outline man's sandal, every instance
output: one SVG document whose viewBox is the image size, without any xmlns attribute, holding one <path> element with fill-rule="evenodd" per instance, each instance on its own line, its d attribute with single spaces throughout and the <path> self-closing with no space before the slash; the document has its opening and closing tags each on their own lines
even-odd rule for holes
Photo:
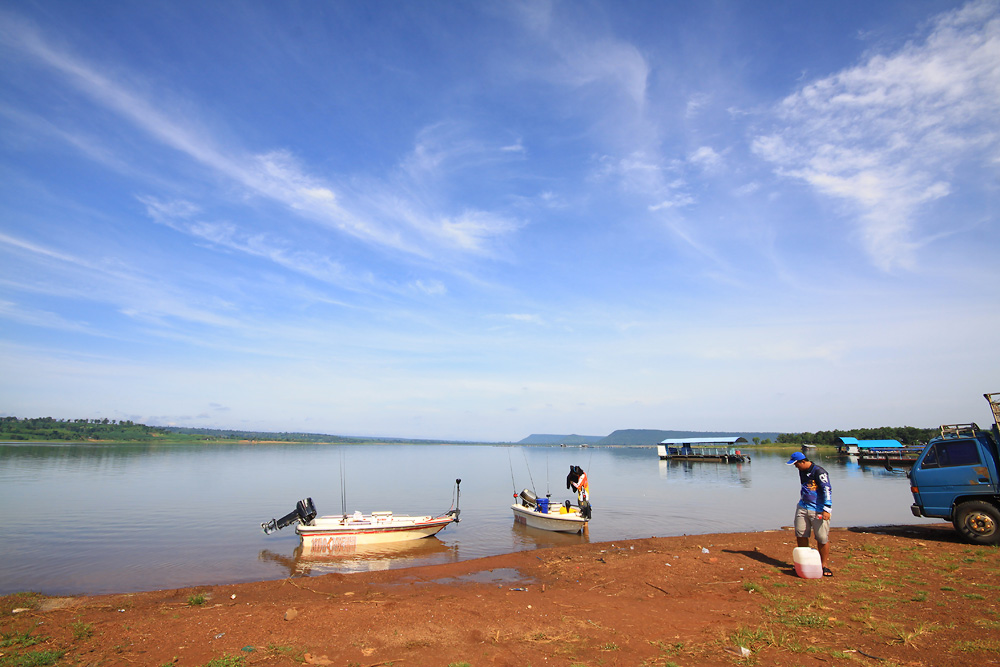
<svg viewBox="0 0 1000 667">
<path fill-rule="evenodd" d="M 827 567 L 823 567 L 823 577 L 832 577 L 833 575 L 832 571 L 828 568 Z"/>
</svg>

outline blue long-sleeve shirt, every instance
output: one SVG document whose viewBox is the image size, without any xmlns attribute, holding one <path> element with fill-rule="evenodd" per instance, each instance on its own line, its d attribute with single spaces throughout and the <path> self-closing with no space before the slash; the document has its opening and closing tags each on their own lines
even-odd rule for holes
<svg viewBox="0 0 1000 667">
<path fill-rule="evenodd" d="M 801 486 L 801 495 L 798 505 L 808 510 L 813 510 L 819 513 L 832 510 L 832 491 L 828 471 L 814 463 L 808 470 L 799 470 Z"/>
</svg>

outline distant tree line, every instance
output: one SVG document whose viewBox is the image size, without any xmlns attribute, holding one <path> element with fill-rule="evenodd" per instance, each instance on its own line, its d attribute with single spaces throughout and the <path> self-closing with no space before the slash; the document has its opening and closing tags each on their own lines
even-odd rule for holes
<svg viewBox="0 0 1000 667">
<path fill-rule="evenodd" d="M 777 443 L 790 444 L 839 445 L 839 437 L 853 437 L 859 440 L 896 440 L 903 445 L 925 445 L 930 439 L 939 434 L 938 429 L 928 429 L 906 426 L 902 427 L 890 427 L 868 428 L 844 430 L 821 431 L 814 433 L 788 433 L 778 434 Z"/>
<path fill-rule="evenodd" d="M 371 439 L 347 437 L 324 434 L 285 432 L 261 432 L 240 430 L 182 427 L 164 427 L 164 432 L 187 436 L 198 436 L 200 440 L 215 441 L 229 441 L 236 440 L 277 442 L 314 443 L 362 444 L 373 441 Z"/>
<path fill-rule="evenodd" d="M 49 440 L 72 441 L 100 440 L 147 441 L 165 434 L 163 430 L 126 420 L 94 419 L 73 419 L 65 420 L 48 417 L 19 419 L 17 416 L 0 417 L 0 440 L 14 441 L 29 440 Z"/>
<path fill-rule="evenodd" d="M 82 442 L 94 440 L 122 442 L 153 441 L 180 443 L 220 443 L 246 441 L 252 443 L 263 442 L 336 444 L 394 443 L 398 444 L 415 443 L 449 444 L 454 441 L 420 440 L 392 438 L 363 438 L 311 433 L 274 432 L 178 427 L 154 427 L 135 423 L 129 420 L 88 419 L 21 418 L 10 416 L 0 418 L 0 441 L 77 441 Z"/>
</svg>

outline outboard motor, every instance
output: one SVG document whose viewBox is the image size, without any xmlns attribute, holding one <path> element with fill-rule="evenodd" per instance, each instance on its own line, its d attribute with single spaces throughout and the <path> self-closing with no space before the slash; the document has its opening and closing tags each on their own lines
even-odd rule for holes
<svg viewBox="0 0 1000 667">
<path fill-rule="evenodd" d="M 456 497 L 455 503 L 453 508 L 448 510 L 446 514 L 448 516 L 453 516 L 456 523 L 460 521 L 459 517 L 461 511 L 459 507 L 460 501 L 460 488 L 461 478 L 457 478 L 455 487 Z"/>
<path fill-rule="evenodd" d="M 534 507 L 537 503 L 537 498 L 534 493 L 527 489 L 525 489 L 520 492 L 519 496 L 522 500 L 525 505 L 529 507 Z"/>
<path fill-rule="evenodd" d="M 297 522 L 307 525 L 316 517 L 317 513 L 311 498 L 307 498 L 297 502 L 295 510 L 277 520 L 273 519 L 271 521 L 262 523 L 261 526 L 265 534 L 269 534 Z"/>
<path fill-rule="evenodd" d="M 592 515 L 592 510 L 589 501 L 585 500 L 581 500 L 579 503 L 580 508 L 582 517 L 589 520 Z"/>
</svg>

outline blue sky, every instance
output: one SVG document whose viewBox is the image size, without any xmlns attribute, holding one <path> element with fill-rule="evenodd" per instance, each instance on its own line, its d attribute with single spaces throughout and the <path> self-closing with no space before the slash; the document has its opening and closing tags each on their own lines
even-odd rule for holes
<svg viewBox="0 0 1000 667">
<path fill-rule="evenodd" d="M 618 428 L 779 431 L 992 421 L 982 392 L 1000 391 L 1000 266 L 1000 1 L 676 2 L 24 2 L 13 0 L 0 11 L 0 415 L 128 419 L 148 424 L 507 442 L 535 433 L 607 434 Z"/>
</svg>

